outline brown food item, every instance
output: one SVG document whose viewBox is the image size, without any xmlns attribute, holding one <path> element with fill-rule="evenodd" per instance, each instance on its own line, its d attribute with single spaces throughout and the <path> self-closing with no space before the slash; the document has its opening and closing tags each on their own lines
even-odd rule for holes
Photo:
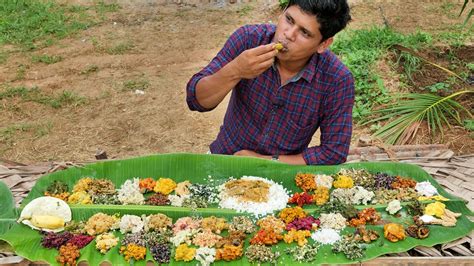
<svg viewBox="0 0 474 266">
<path fill-rule="evenodd" d="M 353 239 L 356 241 L 362 241 L 368 244 L 375 240 L 379 238 L 379 236 L 378 232 L 374 230 L 366 229 L 364 225 L 357 227 L 357 229 L 354 234 Z"/>
<path fill-rule="evenodd" d="M 220 240 L 216 243 L 216 248 L 220 248 L 225 246 L 228 245 L 238 246 L 243 245 L 243 243 L 246 237 L 246 235 L 243 231 L 239 231 L 238 230 L 234 231 L 230 231 L 228 235 Z"/>
<path fill-rule="evenodd" d="M 410 226 L 406 229 L 406 233 L 410 236 L 414 238 L 421 239 L 427 238 L 430 232 L 430 231 L 428 227 L 422 225 L 420 226 L 415 224 Z"/>
<path fill-rule="evenodd" d="M 391 184 L 391 186 L 393 189 L 404 188 L 415 188 L 417 182 L 411 179 L 403 178 L 399 176 L 397 176 L 395 181 Z"/>
<path fill-rule="evenodd" d="M 79 258 L 80 254 L 78 247 L 70 243 L 68 243 L 68 244 L 61 246 L 59 250 L 59 254 L 56 258 L 56 261 L 60 263 L 61 265 L 65 265 L 72 266 L 77 264 L 77 263 L 76 259 Z"/>
<path fill-rule="evenodd" d="M 270 185 L 268 183 L 258 180 L 244 180 L 241 179 L 229 181 L 225 183 L 226 193 L 230 196 L 239 198 L 243 201 L 260 202 L 264 202 L 268 201 L 268 197 Z"/>
<path fill-rule="evenodd" d="M 389 223 L 384 226 L 384 234 L 385 238 L 392 242 L 397 242 L 400 240 L 406 239 L 405 238 L 405 231 L 402 225 L 394 223 Z"/>
</svg>

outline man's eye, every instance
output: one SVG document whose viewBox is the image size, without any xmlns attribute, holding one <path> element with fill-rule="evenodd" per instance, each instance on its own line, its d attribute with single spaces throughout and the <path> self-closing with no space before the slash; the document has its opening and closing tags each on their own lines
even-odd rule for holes
<svg viewBox="0 0 474 266">
<path fill-rule="evenodd" d="M 290 23 L 294 22 L 293 21 L 291 17 L 290 16 L 286 16 L 286 20 Z"/>
<path fill-rule="evenodd" d="M 310 36 L 309 32 L 305 30 L 302 30 L 302 32 L 303 36 L 308 37 Z"/>
</svg>

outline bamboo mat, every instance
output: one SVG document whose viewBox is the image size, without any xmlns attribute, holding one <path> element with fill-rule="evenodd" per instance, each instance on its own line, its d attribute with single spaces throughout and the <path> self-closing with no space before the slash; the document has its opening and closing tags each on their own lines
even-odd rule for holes
<svg viewBox="0 0 474 266">
<path fill-rule="evenodd" d="M 351 148 L 347 162 L 374 161 L 396 161 L 417 164 L 430 174 L 450 193 L 466 200 L 470 209 L 474 211 L 474 155 L 453 156 L 453 152 L 443 145 L 410 145 L 386 147 L 382 145 L 358 147 Z M 457 257 L 458 265 L 474 265 L 474 232 L 468 236 L 445 244 L 429 247 L 417 247 L 406 252 L 388 255 L 364 264 L 371 265 L 390 265 L 403 263 L 403 258 L 409 259 L 410 265 L 423 257 L 429 257 L 433 260 L 420 262 L 422 264 L 431 264 L 448 265 L 454 263 L 450 258 Z M 76 166 L 80 166 L 85 163 L 59 162 L 27 165 L 0 159 L 0 178 L 10 189 L 18 206 L 34 185 L 37 179 L 46 174 Z M 0 246 L 0 264 L 23 265 L 32 265 L 31 263 Z"/>
</svg>

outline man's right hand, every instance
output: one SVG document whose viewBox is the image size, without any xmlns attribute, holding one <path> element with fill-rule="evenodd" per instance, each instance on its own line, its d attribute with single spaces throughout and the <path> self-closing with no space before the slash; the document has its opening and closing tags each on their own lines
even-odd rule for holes
<svg viewBox="0 0 474 266">
<path fill-rule="evenodd" d="M 251 79 L 256 77 L 268 69 L 273 63 L 278 52 L 274 47 L 275 46 L 274 42 L 266 45 L 262 45 L 251 49 L 246 50 L 236 57 L 232 62 L 233 67 L 237 74 L 241 79 Z"/>
</svg>

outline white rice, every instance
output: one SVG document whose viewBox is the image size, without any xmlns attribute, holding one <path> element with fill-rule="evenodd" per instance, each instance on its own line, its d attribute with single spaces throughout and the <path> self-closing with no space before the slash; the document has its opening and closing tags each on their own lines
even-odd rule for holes
<svg viewBox="0 0 474 266">
<path fill-rule="evenodd" d="M 329 228 L 325 228 L 318 230 L 311 235 L 311 237 L 313 240 L 322 244 L 333 244 L 341 239 L 341 237 L 337 231 L 333 229 Z"/>
<path fill-rule="evenodd" d="M 437 190 L 429 181 L 424 181 L 426 182 L 420 182 L 416 184 L 415 189 L 420 195 L 430 197 L 436 195 L 438 195 L 438 191 Z"/>
<path fill-rule="evenodd" d="M 270 185 L 268 198 L 268 202 L 260 202 L 242 201 L 234 197 L 228 195 L 225 190 L 225 184 L 219 186 L 219 200 L 220 198 L 219 207 L 222 208 L 233 209 L 239 212 L 245 212 L 253 214 L 257 218 L 264 216 L 278 210 L 284 209 L 286 207 L 289 197 L 288 192 L 282 185 L 278 184 L 271 180 L 266 179 L 261 177 L 249 176 L 244 176 L 240 179 L 247 180 L 259 180 L 269 184 Z"/>
</svg>

